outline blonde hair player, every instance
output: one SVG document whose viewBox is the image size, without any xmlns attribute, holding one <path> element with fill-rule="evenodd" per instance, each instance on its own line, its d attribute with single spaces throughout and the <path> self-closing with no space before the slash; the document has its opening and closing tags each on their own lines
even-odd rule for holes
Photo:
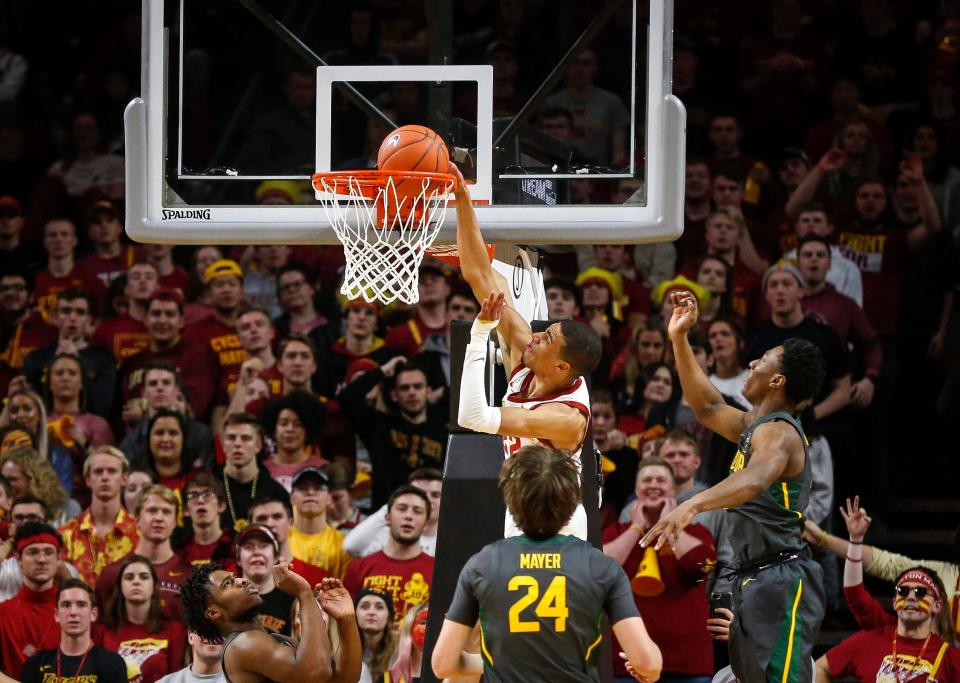
<svg viewBox="0 0 960 683">
<path fill-rule="evenodd" d="M 600 338 L 588 325 L 568 320 L 553 323 L 545 332 L 533 333 L 528 322 L 506 304 L 504 292 L 491 266 L 466 185 L 455 166 L 450 169 L 460 177 L 456 192 L 457 244 L 462 275 L 482 305 L 480 313 L 474 322 L 466 352 L 460 392 L 459 425 L 480 432 L 502 435 L 506 459 L 524 446 L 540 443 L 548 447 L 569 451 L 580 471 L 580 456 L 590 417 L 590 400 L 584 375 L 591 373 L 599 363 L 602 351 Z M 484 372 L 489 334 L 495 330 L 498 334 L 504 363 L 510 372 L 507 392 L 500 408 L 488 406 L 484 398 Z M 581 503 L 561 533 L 574 535 L 583 540 L 587 538 L 587 518 Z M 505 532 L 508 537 L 522 534 L 508 511 Z"/>
</svg>

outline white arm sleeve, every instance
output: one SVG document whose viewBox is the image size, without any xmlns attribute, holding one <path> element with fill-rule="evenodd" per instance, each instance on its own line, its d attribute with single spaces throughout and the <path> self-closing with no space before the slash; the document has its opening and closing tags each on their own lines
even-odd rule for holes
<svg viewBox="0 0 960 683">
<path fill-rule="evenodd" d="M 458 421 L 461 426 L 482 433 L 496 434 L 500 426 L 501 418 L 500 409 L 488 406 L 485 399 L 484 371 L 487 357 L 487 343 L 490 332 L 496 328 L 499 321 L 481 321 L 478 317 L 474 321 L 471 333 L 471 341 L 466 348 L 461 382 Z"/>
<path fill-rule="evenodd" d="M 343 541 L 343 550 L 356 557 L 362 557 L 382 549 L 382 545 L 371 550 L 370 548 L 376 544 L 381 531 L 387 528 L 385 517 L 387 512 L 387 507 L 385 503 L 380 509 L 373 513 L 359 524 L 348 532 Z"/>
</svg>

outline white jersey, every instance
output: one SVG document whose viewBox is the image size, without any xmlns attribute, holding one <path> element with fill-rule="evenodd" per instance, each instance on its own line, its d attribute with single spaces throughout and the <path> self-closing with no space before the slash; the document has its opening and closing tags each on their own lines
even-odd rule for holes
<svg viewBox="0 0 960 683">
<path fill-rule="evenodd" d="M 535 398 L 525 398 L 524 394 L 533 380 L 534 374 L 531 370 L 521 364 L 516 367 L 511 375 L 506 393 L 502 401 L 502 407 L 513 407 L 534 410 L 544 405 L 560 403 L 575 408 L 585 416 L 588 427 L 591 416 L 589 392 L 584 378 L 579 376 L 568 388 Z M 572 518 L 560 533 L 573 535 L 583 540 L 587 540 L 587 519 L 583 505 L 579 503 Z M 504 457 L 508 458 L 523 446 L 539 443 L 550 448 L 555 448 L 549 440 L 503 435 Z M 505 537 L 517 536 L 521 534 L 508 510 L 505 519 Z M 582 441 L 571 454 L 577 465 L 579 471 L 581 468 L 581 453 L 583 445 Z"/>
</svg>

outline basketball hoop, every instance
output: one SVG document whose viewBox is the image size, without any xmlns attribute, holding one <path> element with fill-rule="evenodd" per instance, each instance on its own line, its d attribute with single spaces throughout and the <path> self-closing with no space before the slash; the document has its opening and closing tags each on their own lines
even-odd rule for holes
<svg viewBox="0 0 960 683">
<path fill-rule="evenodd" d="M 397 300 L 414 305 L 419 299 L 418 287 L 419 271 L 426 250 L 432 245 L 443 225 L 450 196 L 457 184 L 457 178 L 451 174 L 407 171 L 355 170 L 335 172 L 321 172 L 313 175 L 313 184 L 338 239 L 343 244 L 346 263 L 343 283 L 340 292 L 352 300 L 361 296 L 368 302 L 378 301 L 386 305 Z"/>
</svg>

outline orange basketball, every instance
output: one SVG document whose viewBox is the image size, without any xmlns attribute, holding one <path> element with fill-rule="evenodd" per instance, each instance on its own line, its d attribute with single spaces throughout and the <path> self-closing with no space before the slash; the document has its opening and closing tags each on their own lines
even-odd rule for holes
<svg viewBox="0 0 960 683">
<path fill-rule="evenodd" d="M 396 129 L 386 136 L 380 146 L 377 163 L 380 170 L 397 171 L 438 172 L 447 173 L 449 169 L 449 155 L 445 141 L 432 129 L 418 125 L 407 125 Z M 396 183 L 397 193 L 401 195 L 417 194 L 421 188 L 421 180 L 407 180 Z"/>
</svg>

